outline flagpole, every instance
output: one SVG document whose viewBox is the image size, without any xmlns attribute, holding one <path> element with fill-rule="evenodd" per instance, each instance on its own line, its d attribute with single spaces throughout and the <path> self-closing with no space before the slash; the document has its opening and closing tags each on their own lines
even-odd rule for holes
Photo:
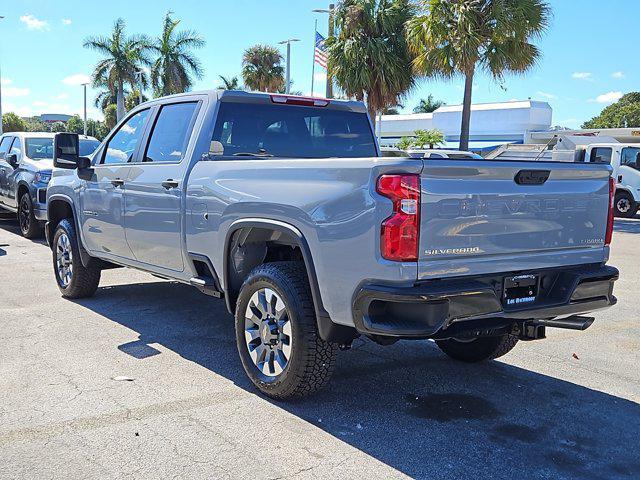
<svg viewBox="0 0 640 480">
<path fill-rule="evenodd" d="M 315 54 L 316 50 L 317 32 L 318 21 L 316 18 L 315 23 L 314 33 L 313 44 L 312 71 L 311 92 L 311 97 L 315 96 L 314 95 L 314 91 L 315 69 Z"/>
</svg>

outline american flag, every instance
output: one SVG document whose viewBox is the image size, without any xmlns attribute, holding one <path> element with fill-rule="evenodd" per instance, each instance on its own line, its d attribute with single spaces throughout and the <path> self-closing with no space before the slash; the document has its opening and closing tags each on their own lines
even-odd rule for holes
<svg viewBox="0 0 640 480">
<path fill-rule="evenodd" d="M 317 63 L 322 67 L 326 69 L 327 67 L 327 62 L 328 58 L 325 43 L 325 38 L 321 34 L 316 31 L 315 53 L 314 58 L 316 63 Z"/>
</svg>

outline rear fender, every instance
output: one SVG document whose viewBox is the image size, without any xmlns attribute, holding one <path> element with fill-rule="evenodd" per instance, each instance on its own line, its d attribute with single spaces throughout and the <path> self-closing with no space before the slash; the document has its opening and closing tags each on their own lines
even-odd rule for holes
<svg viewBox="0 0 640 480">
<path fill-rule="evenodd" d="M 295 226 L 277 220 L 252 218 L 235 221 L 230 227 L 225 238 L 223 274 L 223 285 L 227 307 L 230 313 L 234 315 L 237 293 L 231 284 L 231 264 L 230 259 L 234 245 L 236 245 L 249 235 L 252 229 L 258 229 L 270 232 L 277 232 L 283 235 L 285 242 L 300 249 L 307 273 L 311 290 L 320 335 L 324 340 L 341 343 L 345 343 L 355 338 L 355 329 L 336 324 L 331 320 L 323 305 L 313 260 L 308 243 L 300 231 Z M 265 258 L 266 250 L 254 249 L 251 254 L 254 257 L 251 262 L 256 265 L 261 264 Z M 242 237 L 234 239 L 234 234 L 241 231 Z"/>
</svg>

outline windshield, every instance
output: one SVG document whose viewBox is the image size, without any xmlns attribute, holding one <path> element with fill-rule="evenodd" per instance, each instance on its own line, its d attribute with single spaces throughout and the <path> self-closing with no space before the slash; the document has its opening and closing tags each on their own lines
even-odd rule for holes
<svg viewBox="0 0 640 480">
<path fill-rule="evenodd" d="M 26 138 L 25 142 L 26 146 L 26 156 L 31 159 L 35 160 L 46 159 L 53 159 L 53 138 Z"/>
<path fill-rule="evenodd" d="M 377 155 L 373 134 L 367 114 L 349 111 L 333 110 L 329 108 L 266 104 L 251 104 L 222 102 L 212 140 L 221 144 L 223 156 L 267 156 L 305 158 L 356 157 L 372 157 Z"/>
<path fill-rule="evenodd" d="M 28 138 L 24 141 L 26 142 L 27 157 L 34 160 L 47 159 L 53 159 L 53 138 Z M 87 156 L 93 153 L 100 143 L 94 139 L 79 139 L 79 156 Z"/>
</svg>

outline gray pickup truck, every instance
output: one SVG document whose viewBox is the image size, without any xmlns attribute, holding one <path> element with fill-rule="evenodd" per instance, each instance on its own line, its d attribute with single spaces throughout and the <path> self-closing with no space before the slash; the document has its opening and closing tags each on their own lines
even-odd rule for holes
<svg viewBox="0 0 640 480">
<path fill-rule="evenodd" d="M 217 91 L 170 96 L 142 104 L 127 114 L 90 158 L 79 156 L 77 135 L 59 133 L 55 142 L 55 168 L 49 187 L 47 237 L 52 249 L 55 278 L 64 298 L 90 297 L 97 289 L 102 269 L 127 266 L 190 285 L 212 296 L 224 298 L 235 320 L 237 346 L 245 371 L 260 391 L 274 398 L 302 396 L 322 388 L 331 374 L 337 349 L 347 348 L 359 334 L 385 345 L 400 339 L 434 340 L 445 353 L 458 360 L 473 362 L 495 358 L 509 352 L 519 340 L 544 339 L 547 326 L 584 330 L 594 321 L 583 314 L 614 305 L 613 285 L 619 272 L 607 264 L 613 225 L 612 202 L 614 191 L 609 165 L 443 159 L 382 158 L 363 103 L 254 93 Z"/>
</svg>

